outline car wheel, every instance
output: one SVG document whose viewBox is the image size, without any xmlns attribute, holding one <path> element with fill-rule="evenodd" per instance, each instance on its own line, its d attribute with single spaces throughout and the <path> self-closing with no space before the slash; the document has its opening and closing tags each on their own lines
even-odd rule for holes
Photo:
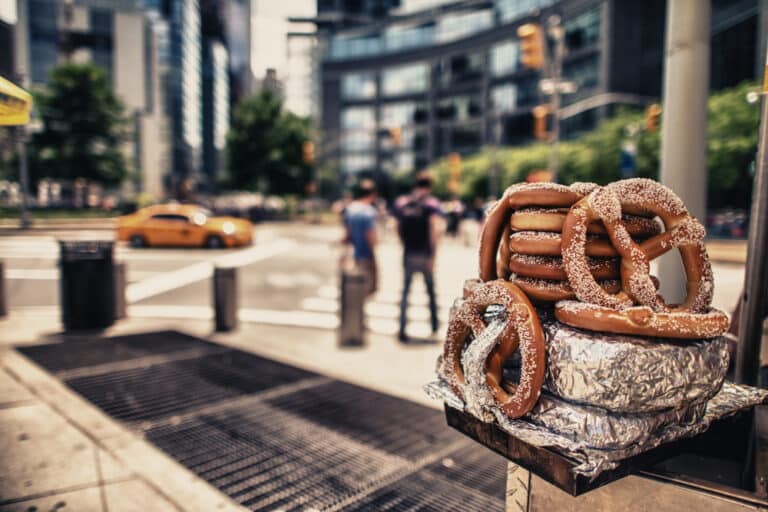
<svg viewBox="0 0 768 512">
<path fill-rule="evenodd" d="M 148 245 L 145 238 L 143 236 L 139 235 L 133 235 L 130 239 L 130 243 L 131 247 L 138 248 L 146 247 Z"/>
<path fill-rule="evenodd" d="M 207 237 L 206 241 L 205 246 L 210 249 L 219 249 L 224 247 L 224 243 L 221 237 L 214 235 Z"/>
</svg>

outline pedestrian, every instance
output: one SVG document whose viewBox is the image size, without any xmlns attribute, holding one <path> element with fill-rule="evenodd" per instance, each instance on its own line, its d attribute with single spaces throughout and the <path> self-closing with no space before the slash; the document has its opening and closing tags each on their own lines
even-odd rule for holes
<svg viewBox="0 0 768 512">
<path fill-rule="evenodd" d="M 440 203 L 431 193 L 432 185 L 432 176 L 426 172 L 421 172 L 416 177 L 412 193 L 397 199 L 394 210 L 398 223 L 398 233 L 403 245 L 404 282 L 400 310 L 399 340 L 404 342 L 408 340 L 406 333 L 408 298 L 413 275 L 418 272 L 422 274 L 428 292 L 432 335 L 436 333 L 438 329 L 437 307 L 435 294 L 434 267 L 437 245 L 440 230 L 439 225 L 442 214 Z"/>
<path fill-rule="evenodd" d="M 344 242 L 351 244 L 353 251 L 354 266 L 365 275 L 367 292 L 368 296 L 377 290 L 377 267 L 375 255 L 375 249 L 377 240 L 376 233 L 376 223 L 377 211 L 375 205 L 377 195 L 375 183 L 371 180 L 365 179 L 359 182 L 354 193 L 354 200 L 349 203 L 343 211 L 343 220 L 345 228 L 345 235 Z"/>
</svg>

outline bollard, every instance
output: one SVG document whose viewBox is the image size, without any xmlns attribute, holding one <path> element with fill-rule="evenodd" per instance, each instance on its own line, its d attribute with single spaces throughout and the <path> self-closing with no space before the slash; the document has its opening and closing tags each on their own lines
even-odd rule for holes
<svg viewBox="0 0 768 512">
<path fill-rule="evenodd" d="M 126 266 L 124 262 L 114 263 L 114 278 L 115 300 L 115 316 L 116 320 L 127 318 L 127 307 L 125 294 L 126 284 Z"/>
<path fill-rule="evenodd" d="M 237 277 L 236 268 L 232 267 L 226 268 L 220 268 L 218 267 L 214 269 L 213 284 L 213 293 L 215 316 L 215 330 L 218 332 L 226 332 L 237 328 L 237 315 L 238 311 L 237 296 Z"/>
<path fill-rule="evenodd" d="M 60 241 L 60 298 L 62 321 L 66 331 L 82 329 L 101 329 L 111 326 L 115 320 L 115 302 L 113 254 L 114 243 L 110 241 Z"/>
<path fill-rule="evenodd" d="M 7 313 L 7 304 L 5 290 L 5 277 L 4 262 L 0 261 L 0 318 L 6 317 Z"/>
<path fill-rule="evenodd" d="M 341 294 L 339 340 L 339 346 L 361 346 L 365 344 L 364 308 L 367 292 L 367 285 L 365 275 L 357 269 L 350 270 L 344 269 L 341 273 Z"/>
</svg>

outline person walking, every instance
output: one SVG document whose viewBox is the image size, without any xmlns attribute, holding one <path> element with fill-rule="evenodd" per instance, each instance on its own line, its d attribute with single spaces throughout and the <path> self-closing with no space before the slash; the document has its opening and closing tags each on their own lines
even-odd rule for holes
<svg viewBox="0 0 768 512">
<path fill-rule="evenodd" d="M 377 195 L 375 183 L 371 180 L 363 179 L 356 187 L 353 200 L 344 209 L 342 215 L 345 228 L 345 235 L 344 242 L 351 244 L 353 249 L 354 265 L 365 275 L 367 294 L 372 295 L 376 290 L 378 281 L 375 249 L 377 241 L 376 232 L 376 223 L 377 211 L 375 205 Z"/>
<path fill-rule="evenodd" d="M 403 245 L 404 282 L 400 310 L 399 340 L 403 342 L 409 341 L 406 332 L 408 298 L 413 275 L 418 272 L 423 275 L 428 294 L 432 335 L 436 333 L 438 329 L 437 307 L 435 294 L 434 273 L 434 266 L 439 233 L 439 224 L 442 214 L 440 203 L 431 193 L 432 185 L 432 176 L 426 172 L 421 172 L 416 177 L 412 193 L 397 199 L 394 210 L 398 223 L 398 233 Z"/>
</svg>

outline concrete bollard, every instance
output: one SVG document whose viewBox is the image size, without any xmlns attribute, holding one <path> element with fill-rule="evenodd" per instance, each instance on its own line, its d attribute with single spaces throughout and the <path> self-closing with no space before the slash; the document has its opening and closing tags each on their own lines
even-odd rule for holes
<svg viewBox="0 0 768 512">
<path fill-rule="evenodd" d="M 0 260 L 0 319 L 6 316 L 8 312 L 7 308 L 7 304 L 5 290 L 5 275 L 4 262 Z"/>
<path fill-rule="evenodd" d="M 126 286 L 126 265 L 122 262 L 118 262 L 114 264 L 114 277 L 115 299 L 115 317 L 117 320 L 127 318 L 127 306 L 125 294 Z"/>
<path fill-rule="evenodd" d="M 233 330 L 237 328 L 238 320 L 237 316 L 238 310 L 237 273 L 236 268 L 217 268 L 214 269 L 213 284 L 213 293 L 215 316 L 215 330 L 218 332 L 224 332 Z"/>
<path fill-rule="evenodd" d="M 367 292 L 367 285 L 365 275 L 358 270 L 343 270 L 341 274 L 341 294 L 339 340 L 339 346 L 361 346 L 365 344 L 364 308 Z"/>
</svg>

